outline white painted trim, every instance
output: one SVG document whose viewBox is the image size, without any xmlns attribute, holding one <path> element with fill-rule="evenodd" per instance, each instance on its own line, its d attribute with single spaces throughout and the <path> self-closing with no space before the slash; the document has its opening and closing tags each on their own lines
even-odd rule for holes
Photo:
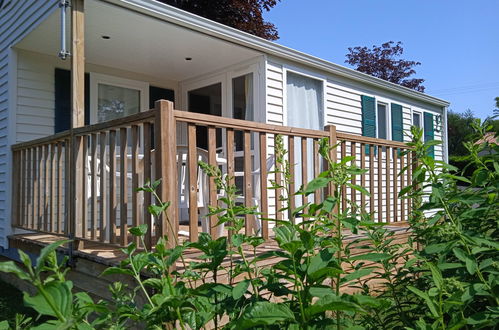
<svg viewBox="0 0 499 330">
<path fill-rule="evenodd" d="M 392 91 L 411 98 L 439 106 L 448 106 L 449 102 L 414 90 L 365 74 L 298 51 L 235 29 L 153 0 L 105 0 L 106 2 L 168 22 L 177 25 L 239 45 L 281 58 L 305 64 L 310 67 L 325 71 L 340 76 L 346 77 L 353 80 L 375 86 L 379 88 Z"/>
<path fill-rule="evenodd" d="M 121 87 L 139 90 L 140 92 L 140 111 L 144 111 L 148 110 L 149 106 L 149 83 L 145 82 L 127 79 L 93 72 L 90 72 L 90 123 L 92 124 L 96 123 L 97 115 L 98 84 L 101 83 L 103 84 Z"/>
<path fill-rule="evenodd" d="M 8 54 L 8 86 L 7 84 L 8 92 L 8 117 L 7 132 L 6 169 L 5 192 L 6 190 L 5 199 L 5 238 L 5 247 L 8 248 L 8 243 L 7 236 L 11 234 L 13 230 L 12 225 L 12 189 L 12 156 L 11 145 L 17 142 L 16 137 L 17 111 L 17 78 L 18 56 L 16 49 L 10 47 Z M 10 225 L 7 223 L 10 218 Z"/>
<path fill-rule="evenodd" d="M 415 110 L 411 108 L 411 126 L 415 126 L 414 123 L 414 113 L 416 113 L 420 115 L 419 129 L 420 128 L 424 130 L 424 121 L 423 119 L 424 115 L 424 111 L 419 110 Z"/>
</svg>

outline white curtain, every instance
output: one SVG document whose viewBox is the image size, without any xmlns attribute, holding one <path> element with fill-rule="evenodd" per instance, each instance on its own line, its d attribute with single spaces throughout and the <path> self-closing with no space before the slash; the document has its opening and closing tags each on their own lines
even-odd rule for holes
<svg viewBox="0 0 499 330">
<path fill-rule="evenodd" d="M 287 77 L 287 125 L 289 126 L 310 129 L 323 130 L 324 126 L 323 93 L 323 86 L 322 82 L 311 78 L 288 72 Z M 307 144 L 307 149 L 308 153 L 307 160 L 307 178 L 302 178 L 301 141 L 295 138 L 295 186 L 297 189 L 303 184 L 313 179 L 313 167 L 313 145 L 310 139 Z M 297 196 L 296 201 L 297 206 L 301 205 L 301 196 Z"/>
</svg>

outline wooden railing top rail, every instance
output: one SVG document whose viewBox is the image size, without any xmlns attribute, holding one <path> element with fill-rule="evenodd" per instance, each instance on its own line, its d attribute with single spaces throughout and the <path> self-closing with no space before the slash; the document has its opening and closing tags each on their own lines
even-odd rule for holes
<svg viewBox="0 0 499 330">
<path fill-rule="evenodd" d="M 155 110 L 145 111 L 125 117 L 86 126 L 64 131 L 45 137 L 19 143 L 12 145 L 12 150 L 15 151 L 27 148 L 58 142 L 68 138 L 72 132 L 75 136 L 84 135 L 91 133 L 120 128 L 125 126 L 129 126 L 147 121 L 153 121 L 155 114 Z"/>
<path fill-rule="evenodd" d="M 388 140 L 376 138 L 368 137 L 357 135 L 345 133 L 337 132 L 336 134 L 338 140 L 342 140 L 359 143 L 371 144 L 379 146 L 396 147 L 396 148 L 411 149 L 403 142 Z"/>
<path fill-rule="evenodd" d="M 73 134 L 77 136 L 86 134 L 91 133 L 119 128 L 136 124 L 142 123 L 146 121 L 153 121 L 155 114 L 155 109 L 141 112 L 121 118 L 116 119 L 100 123 L 85 126 L 73 129 Z"/>
<path fill-rule="evenodd" d="M 174 118 L 178 121 L 192 123 L 199 125 L 213 126 L 227 128 L 231 128 L 237 130 L 247 130 L 275 134 L 290 135 L 313 138 L 319 138 L 328 137 L 329 133 L 324 131 L 276 125 L 222 117 L 177 110 L 174 110 Z M 116 129 L 124 126 L 128 126 L 150 120 L 154 120 L 155 110 L 153 109 L 125 117 L 73 129 L 72 133 L 77 136 L 107 130 Z M 337 132 L 337 138 L 340 140 L 391 147 L 409 149 L 405 143 L 401 142 L 368 137 L 352 134 Z M 12 145 L 12 150 L 14 151 L 45 144 L 62 141 L 70 136 L 72 130 L 67 130 L 53 135 L 33 140 Z"/>
<path fill-rule="evenodd" d="M 320 138 L 327 137 L 328 133 L 324 131 L 299 128 L 294 127 L 282 126 L 236 119 L 229 118 L 225 118 L 217 116 L 175 110 L 174 115 L 178 122 L 187 122 L 200 125 L 213 126 L 225 128 L 231 128 L 237 130 L 248 130 L 258 132 L 306 137 L 313 138 Z"/>
<path fill-rule="evenodd" d="M 15 151 L 47 144 L 58 142 L 62 141 L 66 139 L 70 136 L 70 131 L 68 130 L 66 131 L 60 132 L 52 135 L 24 142 L 22 142 L 15 144 L 11 146 L 12 151 Z"/>
</svg>

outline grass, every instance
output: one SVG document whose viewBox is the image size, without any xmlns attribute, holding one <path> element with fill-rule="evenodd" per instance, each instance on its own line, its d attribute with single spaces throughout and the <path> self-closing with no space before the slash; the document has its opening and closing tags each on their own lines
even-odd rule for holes
<svg viewBox="0 0 499 330">
<path fill-rule="evenodd" d="M 13 324 L 15 317 L 16 313 L 21 314 L 35 318 L 37 314 L 34 310 L 28 307 L 24 306 L 23 299 L 23 293 L 13 286 L 1 280 L 0 281 L 0 321 L 6 320 Z"/>
</svg>

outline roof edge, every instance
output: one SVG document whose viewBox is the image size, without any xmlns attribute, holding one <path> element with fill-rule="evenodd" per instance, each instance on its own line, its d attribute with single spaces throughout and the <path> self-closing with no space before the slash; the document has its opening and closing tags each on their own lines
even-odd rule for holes
<svg viewBox="0 0 499 330">
<path fill-rule="evenodd" d="M 267 40 L 205 18 L 165 4 L 154 0 L 104 0 L 107 2 L 175 24 L 252 49 L 258 50 L 270 55 L 302 63 L 333 74 L 351 79 L 383 89 L 397 92 L 405 96 L 439 106 L 444 107 L 448 107 L 450 103 L 446 101 L 376 77 L 330 62 L 325 60 Z"/>
</svg>

